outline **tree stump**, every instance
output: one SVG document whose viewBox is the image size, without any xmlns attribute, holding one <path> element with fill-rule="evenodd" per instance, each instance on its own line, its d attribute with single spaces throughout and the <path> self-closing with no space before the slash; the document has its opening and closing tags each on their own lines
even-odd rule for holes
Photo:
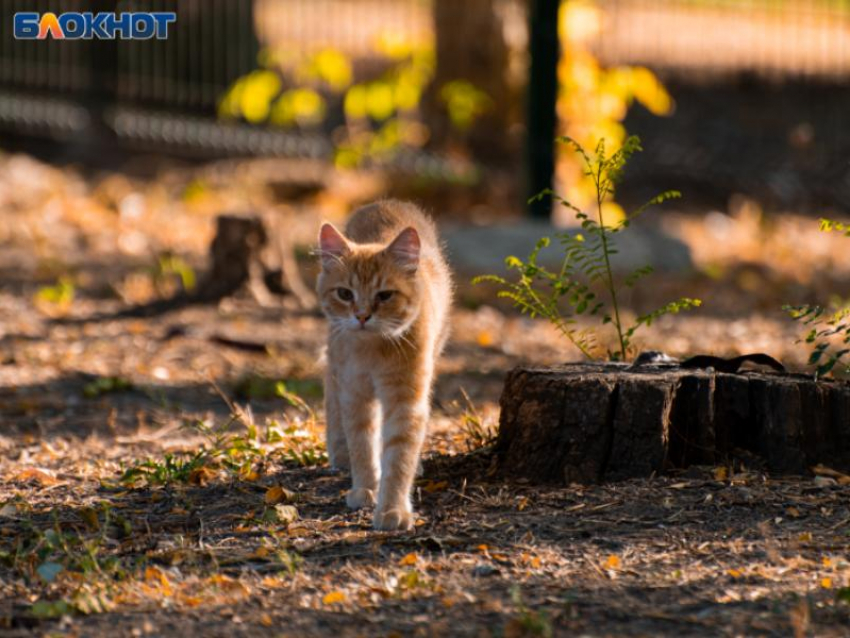
<svg viewBox="0 0 850 638">
<path fill-rule="evenodd" d="M 516 368 L 508 374 L 501 400 L 500 429 L 496 447 L 498 465 L 503 474 L 542 483 L 587 483 L 643 477 L 674 468 L 684 468 L 690 465 L 723 463 L 737 449 L 761 456 L 770 472 L 800 475 L 819 462 L 839 471 L 850 472 L 850 383 L 791 374 L 749 372 L 731 374 L 666 366 L 631 367 L 625 364 L 572 364 L 550 369 Z"/>
<path fill-rule="evenodd" d="M 181 292 L 173 297 L 127 308 L 112 314 L 92 316 L 81 321 L 99 321 L 128 318 L 157 316 L 193 305 L 215 303 L 245 288 L 260 305 L 273 305 L 273 295 L 293 295 L 303 309 L 314 309 L 316 298 L 302 280 L 294 254 L 294 247 L 281 226 L 281 222 L 268 215 L 252 214 L 225 214 L 218 216 L 215 236 L 210 247 L 209 267 L 194 290 Z M 65 323 L 80 322 L 79 318 L 60 322 Z"/>
</svg>

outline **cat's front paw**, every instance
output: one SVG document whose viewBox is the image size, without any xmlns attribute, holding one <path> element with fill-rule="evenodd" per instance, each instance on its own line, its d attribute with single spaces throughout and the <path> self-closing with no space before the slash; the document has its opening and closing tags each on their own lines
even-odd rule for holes
<svg viewBox="0 0 850 638">
<path fill-rule="evenodd" d="M 348 507 L 355 510 L 374 506 L 376 502 L 375 493 L 374 491 L 366 488 L 354 488 L 347 493 L 346 500 Z"/>
<path fill-rule="evenodd" d="M 376 511 L 374 515 L 373 525 L 376 530 L 391 531 L 401 530 L 406 531 L 410 530 L 414 527 L 415 521 L 415 515 L 412 511 L 400 509 L 389 509 L 391 510 Z"/>
</svg>

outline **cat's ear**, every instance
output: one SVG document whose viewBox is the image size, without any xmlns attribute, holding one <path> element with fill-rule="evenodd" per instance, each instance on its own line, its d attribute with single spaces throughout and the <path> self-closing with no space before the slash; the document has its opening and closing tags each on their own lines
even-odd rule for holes
<svg viewBox="0 0 850 638">
<path fill-rule="evenodd" d="M 412 272 L 416 271 L 419 265 L 421 249 L 421 243 L 419 235 L 415 228 L 409 227 L 401 232 L 389 245 L 385 250 L 402 269 Z"/>
<path fill-rule="evenodd" d="M 319 235 L 319 254 L 321 258 L 323 267 L 331 267 L 338 264 L 340 260 L 352 251 L 345 237 L 330 223 L 326 223 L 322 225 Z"/>
</svg>

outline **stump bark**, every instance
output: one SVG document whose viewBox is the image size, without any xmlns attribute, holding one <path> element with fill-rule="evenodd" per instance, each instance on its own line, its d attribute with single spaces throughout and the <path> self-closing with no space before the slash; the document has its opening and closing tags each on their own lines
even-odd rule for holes
<svg viewBox="0 0 850 638">
<path fill-rule="evenodd" d="M 818 462 L 844 472 L 850 471 L 850 383 L 833 380 L 816 381 L 804 375 L 752 372 L 734 374 L 656 366 L 633 369 L 624 364 L 574 364 L 552 369 L 518 368 L 509 373 L 501 399 L 500 431 L 495 448 L 501 473 L 543 483 L 588 483 L 650 476 L 655 473 L 696 464 L 723 464 L 738 449 L 760 456 L 771 473 L 802 474 Z"/>
</svg>

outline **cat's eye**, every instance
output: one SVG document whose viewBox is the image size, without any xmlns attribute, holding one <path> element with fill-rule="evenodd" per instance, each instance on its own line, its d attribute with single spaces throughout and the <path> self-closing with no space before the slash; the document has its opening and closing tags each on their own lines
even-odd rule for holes
<svg viewBox="0 0 850 638">
<path fill-rule="evenodd" d="M 394 291 L 390 290 L 383 291 L 379 291 L 375 296 L 378 302 L 386 302 L 390 300 L 394 295 Z"/>
<path fill-rule="evenodd" d="M 335 290 L 340 300 L 347 302 L 353 301 L 354 297 L 353 293 L 349 288 L 340 287 Z"/>
</svg>

